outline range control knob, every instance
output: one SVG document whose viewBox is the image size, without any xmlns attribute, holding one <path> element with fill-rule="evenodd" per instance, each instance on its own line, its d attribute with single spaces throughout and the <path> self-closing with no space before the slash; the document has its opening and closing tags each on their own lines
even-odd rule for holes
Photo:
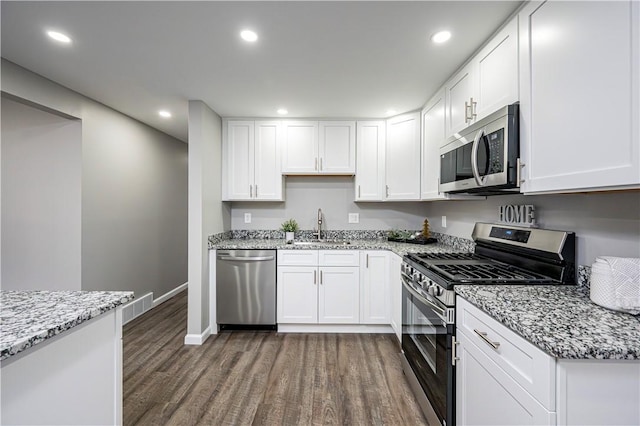
<svg viewBox="0 0 640 426">
<path fill-rule="evenodd" d="M 438 286 L 435 286 L 435 296 L 440 296 L 442 295 L 444 291 L 442 287 Z"/>
</svg>

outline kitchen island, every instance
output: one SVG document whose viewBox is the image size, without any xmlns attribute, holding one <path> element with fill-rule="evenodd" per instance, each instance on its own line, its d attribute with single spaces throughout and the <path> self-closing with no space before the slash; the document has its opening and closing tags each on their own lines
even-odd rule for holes
<svg viewBox="0 0 640 426">
<path fill-rule="evenodd" d="M 524 285 L 460 285 L 455 288 L 457 294 L 456 309 L 456 417 L 459 424 L 492 423 L 499 419 L 514 424 L 599 425 L 640 424 L 640 317 L 603 308 L 591 302 L 587 288 L 578 286 Z"/>
<path fill-rule="evenodd" d="M 1 424 L 120 424 L 122 417 L 122 332 L 121 305 L 133 299 L 133 292 L 87 291 L 1 291 L 0 299 Z"/>
</svg>

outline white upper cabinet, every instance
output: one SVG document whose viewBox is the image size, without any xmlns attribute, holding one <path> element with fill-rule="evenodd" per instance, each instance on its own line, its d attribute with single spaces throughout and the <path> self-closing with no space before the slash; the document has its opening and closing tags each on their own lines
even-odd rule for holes
<svg viewBox="0 0 640 426">
<path fill-rule="evenodd" d="M 357 172 L 355 178 L 355 201 L 383 201 L 385 190 L 385 178 L 384 174 L 385 164 L 385 144 L 386 126 L 384 121 L 357 121 L 357 149 L 356 153 L 357 161 Z"/>
<path fill-rule="evenodd" d="M 420 111 L 397 116 L 387 120 L 387 131 L 385 155 L 385 200 L 420 200 L 420 167 L 421 163 L 420 130 Z"/>
<path fill-rule="evenodd" d="M 282 172 L 292 174 L 298 173 L 303 174 L 314 174 L 318 172 L 318 121 L 285 121 L 283 125 L 284 141 Z"/>
<path fill-rule="evenodd" d="M 283 200 L 282 186 L 280 141 L 281 135 L 281 126 L 279 121 L 250 121 L 230 120 L 225 122 L 223 141 L 223 200 Z"/>
<path fill-rule="evenodd" d="M 319 124 L 319 172 L 325 174 L 354 174 L 356 166 L 356 127 L 354 121 L 321 121 Z"/>
<path fill-rule="evenodd" d="M 470 62 L 450 79 L 445 85 L 446 97 L 445 101 L 446 119 L 446 138 L 454 135 L 476 121 L 494 112 L 501 107 L 518 101 L 518 19 L 514 18 L 494 36 Z"/>
<path fill-rule="evenodd" d="M 356 146 L 354 121 L 292 121 L 284 121 L 284 146 L 282 172 L 286 174 L 355 174 L 355 156 Z"/>
<path fill-rule="evenodd" d="M 439 149 L 445 138 L 445 90 L 440 90 L 426 105 L 422 111 L 422 145 L 421 188 L 421 200 L 433 200 L 446 199 L 446 196 L 438 191 L 439 178 L 440 174 L 440 158 Z"/>
<path fill-rule="evenodd" d="M 521 158 L 524 164 L 521 191 L 527 193 L 562 192 L 636 188 L 640 186 L 639 98 L 640 88 L 640 3 L 635 1 L 597 2 L 551 2 L 534 2 L 525 6 L 520 13 Z"/>
</svg>

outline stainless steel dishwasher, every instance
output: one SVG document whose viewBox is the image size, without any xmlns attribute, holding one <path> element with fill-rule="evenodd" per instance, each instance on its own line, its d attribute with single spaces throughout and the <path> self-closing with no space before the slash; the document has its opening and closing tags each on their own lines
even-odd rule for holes
<svg viewBox="0 0 640 426">
<path fill-rule="evenodd" d="M 244 329 L 276 329 L 276 250 L 222 250 L 217 252 L 216 277 L 217 322 L 221 330 Z"/>
</svg>

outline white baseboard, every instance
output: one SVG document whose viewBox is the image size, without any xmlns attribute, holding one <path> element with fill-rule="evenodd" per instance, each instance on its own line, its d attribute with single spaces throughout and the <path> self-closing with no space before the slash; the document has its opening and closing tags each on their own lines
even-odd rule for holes
<svg viewBox="0 0 640 426">
<path fill-rule="evenodd" d="M 208 327 L 200 334 L 187 334 L 185 337 L 184 341 L 185 345 L 202 345 L 210 335 L 211 331 L 210 327 Z"/>
<path fill-rule="evenodd" d="M 185 283 L 164 294 L 156 299 L 153 300 L 153 308 L 173 297 L 179 293 L 187 289 L 188 287 L 188 283 Z"/>
<path fill-rule="evenodd" d="M 395 333 L 390 325 L 382 325 L 342 324 L 278 324 L 278 332 L 289 333 L 367 333 L 388 334 Z"/>
</svg>

